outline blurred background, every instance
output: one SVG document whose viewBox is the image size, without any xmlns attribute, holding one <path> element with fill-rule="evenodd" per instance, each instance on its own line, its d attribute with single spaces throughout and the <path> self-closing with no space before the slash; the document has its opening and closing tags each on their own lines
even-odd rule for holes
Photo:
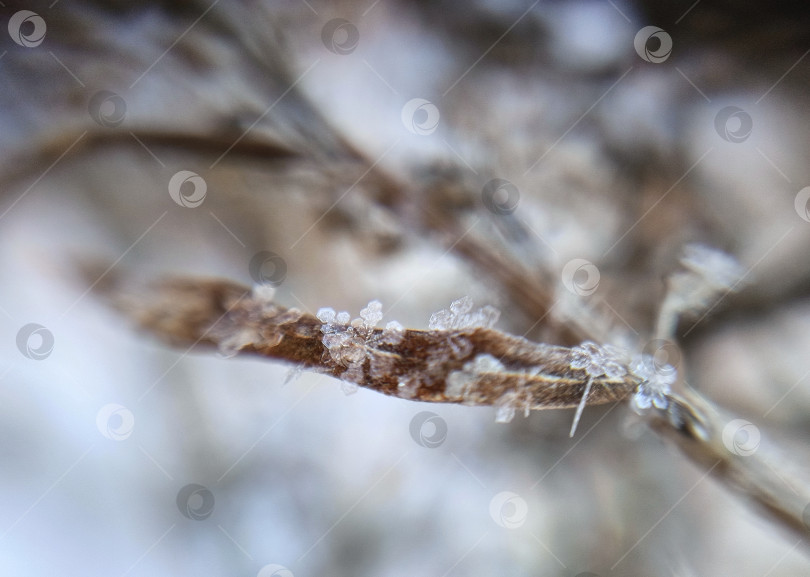
<svg viewBox="0 0 810 577">
<path fill-rule="evenodd" d="M 737 1 L 419 1 L 11 2 L 5 1 L 0 32 L 0 413 L 0 564 L 8 575 L 358 575 L 680 575 L 791 576 L 807 572 L 806 545 L 792 541 L 650 433 L 621 406 L 586 408 L 576 438 L 567 438 L 573 411 L 546 411 L 496 424 L 494 409 L 420 404 L 361 390 L 349 395 L 337 380 L 262 361 L 197 350 L 176 350 L 136 331 L 92 291 L 114 277 L 148 280 L 166 275 L 213 276 L 276 286 L 278 303 L 312 312 L 326 305 L 356 315 L 369 300 L 380 299 L 387 320 L 425 329 L 430 315 L 464 294 L 503 310 L 498 329 L 546 342 L 573 345 L 568 320 L 609 341 L 640 348 L 651 336 L 666 281 L 686 243 L 701 242 L 730 252 L 745 268 L 747 287 L 678 327 L 686 381 L 725 408 L 754 424 L 791 470 L 806 472 L 810 398 L 810 181 L 807 85 L 810 74 L 810 9 L 789 1 L 752 6 Z M 93 278 L 79 272 L 87 262 L 103 264 Z"/>
</svg>

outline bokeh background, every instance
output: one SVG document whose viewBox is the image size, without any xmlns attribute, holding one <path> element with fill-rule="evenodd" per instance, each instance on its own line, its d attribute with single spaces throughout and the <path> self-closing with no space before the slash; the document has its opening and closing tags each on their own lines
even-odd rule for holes
<svg viewBox="0 0 810 577">
<path fill-rule="evenodd" d="M 220 276 L 250 284 L 271 278 L 280 304 L 313 312 L 326 305 L 356 315 L 368 300 L 381 299 L 387 320 L 426 329 L 430 314 L 465 294 L 503 310 L 499 329 L 559 343 L 565 318 L 598 309 L 603 333 L 637 344 L 649 339 L 669 275 L 685 243 L 703 242 L 734 254 L 746 271 L 746 288 L 713 304 L 709 314 L 678 326 L 687 382 L 755 427 L 789 472 L 806 473 L 810 399 L 810 188 L 807 89 L 810 72 L 810 11 L 801 3 L 570 1 L 445 1 L 23 2 L 4 2 L 0 41 L 0 556 L 4 575 L 410 575 L 681 575 L 790 576 L 807 573 L 806 545 L 792 541 L 652 434 L 623 406 L 587 408 L 576 438 L 567 438 L 573 411 L 546 411 L 496 424 L 494 409 L 420 404 L 361 390 L 349 395 L 338 381 L 267 362 L 200 350 L 175 350 L 137 332 L 93 291 L 113 277 L 147 280 L 165 275 Z M 548 320 L 534 315 L 476 252 L 457 250 L 471 239 L 556 296 Z M 380 191 L 380 169 L 402 183 L 402 197 L 394 202 Z M 498 197 L 486 186 L 496 177 L 509 182 Z M 269 265 L 253 258 L 267 252 L 282 258 Z M 426 226 L 426 209 L 446 216 Z"/>
</svg>

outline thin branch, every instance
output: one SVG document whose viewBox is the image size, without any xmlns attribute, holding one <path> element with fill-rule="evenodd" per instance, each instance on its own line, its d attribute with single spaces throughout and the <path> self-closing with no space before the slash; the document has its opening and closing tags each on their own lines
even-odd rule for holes
<svg viewBox="0 0 810 577">
<path fill-rule="evenodd" d="M 627 372 L 622 377 L 590 376 L 585 370 L 571 367 L 573 349 L 536 343 L 489 328 L 473 327 L 450 330 L 383 329 L 363 326 L 356 321 L 350 324 L 325 323 L 315 316 L 274 304 L 258 291 L 223 280 L 172 279 L 151 286 L 137 294 L 112 294 L 115 305 L 143 328 L 176 346 L 189 346 L 197 342 L 230 352 L 263 356 L 336 377 L 385 394 L 419 401 L 504 406 L 520 409 L 573 408 L 579 406 L 590 380 L 592 385 L 586 405 L 596 405 L 624 400 L 638 387 L 640 379 Z M 330 334 L 343 340 L 327 349 Z"/>
<path fill-rule="evenodd" d="M 589 343 L 573 348 L 539 344 L 486 327 L 422 330 L 395 328 L 377 329 L 364 315 L 349 324 L 346 317 L 336 323 L 334 311 L 318 317 L 274 304 L 266 287 L 249 288 L 228 281 L 176 278 L 126 293 L 114 280 L 97 287 L 120 310 L 146 330 L 176 346 L 209 345 L 227 352 L 267 357 L 332 376 L 384 394 L 417 401 L 496 406 L 507 411 L 578 407 L 578 417 L 582 407 L 626 400 L 635 392 L 636 398 L 655 382 L 645 380 L 630 364 L 593 366 L 586 363 L 604 353 L 611 364 L 610 349 Z M 792 491 L 785 491 L 786 475 L 778 473 L 778 463 L 771 463 L 764 451 L 735 451 L 722 436 L 727 422 L 709 402 L 687 388 L 676 395 L 660 388 L 653 391 L 651 408 L 643 412 L 652 431 L 674 443 L 682 453 L 725 486 L 753 502 L 757 508 L 789 534 L 806 539 L 808 531 L 802 515 L 810 502 L 810 493 L 797 482 L 791 482 Z"/>
<path fill-rule="evenodd" d="M 669 409 L 665 411 L 654 411 L 649 421 L 651 428 L 661 436 L 674 443 L 683 454 L 703 470 L 711 469 L 712 475 L 722 484 L 755 505 L 759 512 L 772 520 L 784 531 L 803 540 L 807 540 L 810 530 L 802 517 L 810 502 L 810 492 L 805 485 L 796 480 L 790 481 L 791 491 L 785 491 L 788 475 L 778 470 L 782 467 L 773 456 L 768 454 L 767 447 L 753 446 L 741 451 L 727 445 L 722 438 L 724 429 L 732 419 L 723 416 L 711 403 L 689 388 L 680 395 L 670 395 Z M 810 553 L 805 547 L 805 554 Z"/>
<path fill-rule="evenodd" d="M 163 151 L 168 149 L 174 153 L 182 151 L 215 157 L 233 143 L 235 136 L 229 132 L 196 133 L 142 129 L 130 131 L 88 130 L 80 145 L 73 153 L 79 155 L 100 150 L 107 150 L 112 147 L 144 147 L 151 151 Z M 7 188 L 37 172 L 42 165 L 48 164 L 61 154 L 80 132 L 65 131 L 52 137 L 36 141 L 31 145 L 12 155 L 10 159 L 0 164 L 0 184 Z M 288 162 L 301 157 L 299 152 L 267 139 L 246 139 L 233 148 L 229 154 L 230 158 L 265 162 L 278 161 Z"/>
</svg>

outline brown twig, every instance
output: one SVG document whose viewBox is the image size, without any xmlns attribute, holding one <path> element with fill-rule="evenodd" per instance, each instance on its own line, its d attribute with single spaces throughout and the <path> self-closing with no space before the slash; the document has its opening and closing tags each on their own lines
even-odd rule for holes
<svg viewBox="0 0 810 577">
<path fill-rule="evenodd" d="M 273 303 L 261 286 L 255 290 L 223 280 L 171 279 L 135 292 L 125 292 L 111 281 L 99 287 L 109 295 L 115 306 L 145 329 L 176 346 L 212 345 L 228 352 L 268 357 L 328 375 L 389 395 L 419 401 L 497 406 L 509 412 L 603 404 L 627 399 L 645 382 L 629 368 L 624 375 L 612 378 L 572 366 L 579 348 L 570 348 L 535 343 L 489 328 L 471 327 L 454 330 L 379 329 L 356 320 L 349 324 L 323 319 Z M 804 488 L 784 491 L 785 477 L 762 453 L 736 453 L 723 436 L 724 420 L 708 401 L 687 388 L 679 394 L 664 393 L 662 406 L 645 412 L 651 430 L 674 443 L 685 456 L 748 500 L 786 532 L 805 540 L 808 530 L 803 517 L 810 495 Z"/>
<path fill-rule="evenodd" d="M 146 292 L 114 297 L 115 305 L 145 329 L 177 346 L 211 345 L 242 354 L 252 354 L 279 360 L 333 376 L 385 394 L 420 401 L 505 406 L 523 409 L 570 408 L 580 404 L 590 377 L 585 370 L 571 367 L 572 349 L 535 343 L 489 328 L 471 327 L 454 330 L 387 330 L 363 326 L 356 321 L 349 325 L 329 324 L 312 315 L 279 306 L 243 286 L 220 280 L 172 279 L 150 287 Z M 620 377 L 594 376 L 587 405 L 603 404 L 628 398 L 641 380 L 629 373 Z M 324 343 L 328 334 L 340 335 L 346 343 L 329 349 Z"/>
<path fill-rule="evenodd" d="M 654 411 L 648 423 L 654 431 L 676 445 L 683 454 L 702 469 L 708 471 L 723 485 L 730 488 L 753 504 L 762 513 L 788 534 L 806 541 L 810 530 L 804 518 L 805 512 L 810 504 L 810 493 L 801 482 L 789 482 L 778 461 L 768 456 L 767 449 L 756 444 L 741 450 L 729 445 L 732 435 L 724 441 L 723 432 L 732 420 L 724 417 L 706 400 L 688 388 L 680 396 L 671 396 L 668 411 Z"/>
<path fill-rule="evenodd" d="M 188 152 L 202 157 L 209 156 L 214 159 L 230 147 L 229 160 L 247 160 L 267 162 L 291 161 L 301 157 L 297 151 L 266 139 L 245 138 L 237 141 L 239 135 L 226 132 L 212 133 L 193 133 L 144 129 L 138 129 L 129 131 L 91 128 L 83 131 L 66 131 L 48 139 L 42 139 L 14 154 L 0 166 L 0 184 L 7 188 L 41 170 L 43 166 L 53 165 L 68 149 L 75 156 L 118 147 L 136 148 L 145 147 L 148 151 L 168 149 L 174 152 Z"/>
</svg>

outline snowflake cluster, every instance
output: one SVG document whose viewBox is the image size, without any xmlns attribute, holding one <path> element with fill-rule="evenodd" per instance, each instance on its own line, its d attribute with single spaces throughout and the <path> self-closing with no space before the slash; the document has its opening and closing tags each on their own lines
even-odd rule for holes
<svg viewBox="0 0 810 577">
<path fill-rule="evenodd" d="M 667 397 L 671 391 L 670 386 L 677 380 L 677 370 L 669 364 L 662 367 L 657 366 L 654 359 L 651 355 L 638 355 L 633 360 L 630 367 L 630 373 L 643 380 L 637 388 L 632 401 L 633 407 L 638 410 L 646 410 L 653 406 L 659 409 L 665 409 L 668 405 Z"/>
<path fill-rule="evenodd" d="M 429 321 L 429 329 L 434 330 L 456 330 L 470 328 L 492 328 L 500 316 L 500 311 L 494 307 L 487 305 L 473 312 L 473 301 L 471 297 L 466 296 L 452 302 L 449 309 L 444 309 L 432 314 Z"/>
<path fill-rule="evenodd" d="M 658 366 L 651 355 L 643 354 L 637 355 L 628 363 L 628 353 L 620 348 L 609 345 L 600 345 L 587 341 L 572 349 L 570 356 L 570 367 L 577 369 L 582 369 L 592 378 L 603 376 L 610 378 L 621 378 L 629 373 L 641 380 L 632 399 L 633 407 L 638 410 L 644 410 L 654 406 L 659 409 L 665 409 L 668 405 L 667 397 L 671 391 L 671 385 L 677 380 L 677 370 L 670 365 Z"/>
<path fill-rule="evenodd" d="M 375 332 L 375 328 L 383 316 L 381 302 L 373 300 L 360 313 L 360 317 L 350 322 L 350 314 L 345 311 L 336 313 L 334 309 L 328 307 L 319 309 L 316 316 L 321 322 L 322 342 L 333 362 L 346 368 L 341 377 L 344 382 L 344 392 L 349 394 L 357 390 L 356 383 L 362 382 L 364 375 L 366 358 L 370 360 L 370 376 L 374 378 L 383 374 L 388 370 L 388 359 L 381 355 L 374 353 L 380 345 L 397 345 L 403 337 L 403 326 L 395 321 L 388 322 L 383 332 Z"/>
<path fill-rule="evenodd" d="M 570 367 L 577 369 L 583 369 L 591 377 L 599 377 L 604 375 L 610 378 L 619 378 L 627 375 L 627 356 L 624 350 L 610 345 L 599 345 L 590 341 L 586 341 L 573 348 L 570 354 Z"/>
</svg>

